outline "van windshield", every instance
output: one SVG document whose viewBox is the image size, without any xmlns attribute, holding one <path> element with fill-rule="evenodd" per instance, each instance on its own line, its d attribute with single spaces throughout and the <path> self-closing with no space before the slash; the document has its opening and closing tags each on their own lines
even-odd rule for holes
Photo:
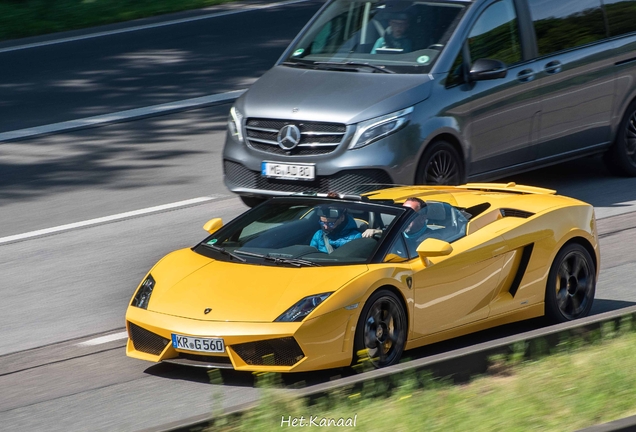
<svg viewBox="0 0 636 432">
<path fill-rule="evenodd" d="M 450 2 L 386 0 L 381 1 L 337 0 L 328 5 L 309 28 L 303 34 L 289 56 L 283 63 L 285 66 L 348 71 L 411 73 L 427 73 L 450 37 L 469 3 L 461 2 Z"/>
</svg>

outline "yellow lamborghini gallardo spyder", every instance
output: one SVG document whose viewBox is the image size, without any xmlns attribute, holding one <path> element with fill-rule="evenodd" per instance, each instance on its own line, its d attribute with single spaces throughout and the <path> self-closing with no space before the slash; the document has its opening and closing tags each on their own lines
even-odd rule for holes
<svg viewBox="0 0 636 432">
<path fill-rule="evenodd" d="M 356 361 L 358 353 L 364 353 L 377 368 L 397 363 L 405 350 L 514 321 L 546 315 L 557 323 L 586 316 L 592 307 L 600 258 L 593 206 L 571 198 L 555 195 L 555 191 L 515 184 L 484 184 L 454 186 L 412 186 L 391 188 L 354 196 L 295 196 L 272 198 L 224 225 L 220 219 L 212 219 L 203 227 L 210 235 L 194 247 L 169 253 L 150 270 L 135 292 L 125 315 L 128 334 L 127 355 L 140 359 L 249 371 L 295 372 L 347 366 Z"/>
</svg>

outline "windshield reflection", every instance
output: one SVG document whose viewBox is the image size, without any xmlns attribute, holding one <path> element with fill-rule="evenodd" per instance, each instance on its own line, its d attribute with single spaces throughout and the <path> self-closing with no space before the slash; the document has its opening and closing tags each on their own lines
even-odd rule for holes
<svg viewBox="0 0 636 432">
<path fill-rule="evenodd" d="M 343 65 L 358 67 L 355 71 L 374 72 L 423 73 L 428 72 L 451 35 L 464 12 L 466 4 L 446 2 L 384 1 L 377 2 L 340 0 L 330 4 L 307 30 L 284 63 L 289 66 L 310 67 L 330 68 L 334 70 L 344 70 Z"/>
<path fill-rule="evenodd" d="M 361 264 L 369 262 L 404 209 L 399 206 L 385 205 L 339 200 L 301 198 L 303 199 L 273 199 L 253 209 L 213 234 L 196 247 L 195 251 L 219 260 L 241 263 L 298 267 L 346 264 Z"/>
</svg>

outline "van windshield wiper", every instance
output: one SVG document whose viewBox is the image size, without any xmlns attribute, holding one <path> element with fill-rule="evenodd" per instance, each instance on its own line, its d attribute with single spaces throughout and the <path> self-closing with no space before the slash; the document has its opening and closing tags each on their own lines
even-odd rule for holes
<svg viewBox="0 0 636 432">
<path fill-rule="evenodd" d="M 239 250 L 235 252 L 247 256 L 261 258 L 265 260 L 274 262 L 276 264 L 287 264 L 292 265 L 298 267 L 304 266 L 308 266 L 319 267 L 320 265 L 316 263 L 306 260 L 295 258 L 287 258 L 273 257 L 268 255 L 250 252 Z"/>
<path fill-rule="evenodd" d="M 318 62 L 291 62 L 287 61 L 282 63 L 283 65 L 291 67 L 310 69 L 317 70 L 335 70 L 349 72 L 359 72 L 360 68 L 350 66 L 340 63 Z"/>
<path fill-rule="evenodd" d="M 281 65 L 292 67 L 315 69 L 314 64 L 313 62 L 309 62 L 291 61 L 286 61 L 281 63 L 283 64 Z"/>
<path fill-rule="evenodd" d="M 245 262 L 247 261 L 243 258 L 239 256 L 234 253 L 227 251 L 225 248 L 210 244 L 204 244 L 205 246 L 210 248 L 225 255 L 237 260 L 241 262 Z"/>
<path fill-rule="evenodd" d="M 313 64 L 317 65 L 338 66 L 343 67 L 341 66 L 362 67 L 367 67 L 377 71 L 385 73 L 394 74 L 395 72 L 383 66 L 379 66 L 367 63 L 361 62 L 357 62 L 350 61 L 346 62 L 316 62 Z"/>
</svg>

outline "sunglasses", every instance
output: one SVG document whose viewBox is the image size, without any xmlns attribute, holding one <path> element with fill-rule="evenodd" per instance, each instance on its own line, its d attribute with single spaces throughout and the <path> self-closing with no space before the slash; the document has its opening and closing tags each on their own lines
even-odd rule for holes
<svg viewBox="0 0 636 432">
<path fill-rule="evenodd" d="M 319 223 L 319 224 L 328 228 L 334 228 L 336 223 L 337 219 L 333 219 L 335 220 L 328 221 L 324 221 L 320 220 Z"/>
</svg>

